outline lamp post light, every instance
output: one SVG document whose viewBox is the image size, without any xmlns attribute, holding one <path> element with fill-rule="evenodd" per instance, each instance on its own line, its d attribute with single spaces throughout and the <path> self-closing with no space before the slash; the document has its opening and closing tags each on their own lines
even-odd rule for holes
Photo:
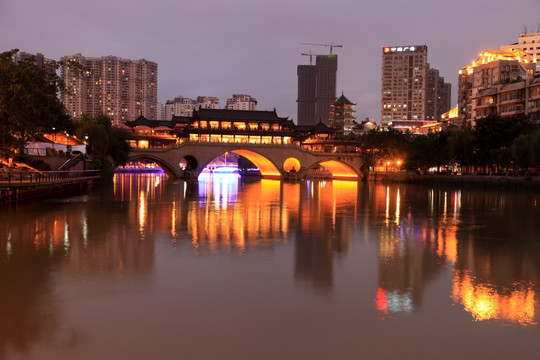
<svg viewBox="0 0 540 360">
<path fill-rule="evenodd" d="M 388 166 L 390 165 L 390 161 L 387 161 L 386 164 L 386 172 L 388 172 Z"/>
</svg>

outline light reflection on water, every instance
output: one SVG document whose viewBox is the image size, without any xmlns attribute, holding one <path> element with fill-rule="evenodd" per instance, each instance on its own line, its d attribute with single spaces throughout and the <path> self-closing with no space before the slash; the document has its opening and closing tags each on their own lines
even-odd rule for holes
<svg viewBox="0 0 540 360">
<path fill-rule="evenodd" d="M 417 352 L 416 338 L 440 344 L 440 348 L 414 358 L 529 358 L 540 349 L 530 340 L 538 336 L 538 284 L 540 277 L 537 195 L 513 194 L 336 181 L 287 182 L 243 179 L 234 174 L 215 174 L 201 182 L 167 181 L 163 174 L 117 175 L 111 192 L 93 193 L 86 197 L 2 211 L 0 223 L 0 294 L 11 294 L 0 298 L 0 319 L 10 331 L 0 332 L 0 358 L 15 358 L 86 358 L 102 357 L 109 337 L 129 358 L 142 358 L 165 351 L 173 358 L 235 358 L 237 345 L 252 358 L 357 358 L 361 354 L 387 360 L 400 356 L 411 359 Z M 133 336 L 125 336 L 126 330 L 140 335 L 138 350 L 127 349 Z M 169 331 L 186 340 L 181 349 L 174 347 L 175 340 L 162 336 Z M 448 342 L 436 336 L 441 326 L 456 335 Z M 267 342 L 276 337 L 287 343 L 289 354 Z M 496 330 L 510 325 L 527 331 L 510 334 Z M 137 318 L 145 318 L 147 330 L 138 334 Z M 455 347 L 455 341 L 465 344 L 473 337 L 475 348 Z M 501 346 L 503 339 L 514 346 L 513 353 Z M 206 327 L 225 330 L 219 334 L 202 330 Z M 250 339 L 249 343 L 236 344 L 238 338 Z M 102 316 L 109 330 L 101 323 L 94 323 Z M 204 339 L 195 336 L 206 331 Z"/>
</svg>

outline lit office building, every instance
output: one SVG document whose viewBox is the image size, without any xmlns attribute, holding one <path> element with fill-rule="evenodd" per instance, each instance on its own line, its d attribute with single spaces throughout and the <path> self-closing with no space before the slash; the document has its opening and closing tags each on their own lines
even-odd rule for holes
<svg viewBox="0 0 540 360">
<path fill-rule="evenodd" d="M 447 112 L 450 108 L 450 84 L 444 82 L 444 78 L 439 76 L 439 69 L 431 69 L 427 59 L 427 45 L 414 46 L 382 47 L 382 71 L 381 116 L 383 126 L 391 126 L 393 122 L 423 120 L 438 121 L 443 113 Z"/>
</svg>

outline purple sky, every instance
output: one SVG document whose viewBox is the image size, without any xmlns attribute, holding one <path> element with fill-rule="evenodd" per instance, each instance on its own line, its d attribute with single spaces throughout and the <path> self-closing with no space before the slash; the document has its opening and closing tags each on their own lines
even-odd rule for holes
<svg viewBox="0 0 540 360">
<path fill-rule="evenodd" d="M 321 2 L 312 0 L 197 0 L 192 2 L 172 0 L 139 1 L 135 0 L 97 0 L 87 1 L 61 0 L 0 0 L 0 52 L 15 48 L 32 53 L 41 52 L 53 60 L 77 52 L 89 57 L 112 55 L 132 59 L 148 59 L 158 63 L 158 101 L 163 102 L 178 95 L 193 98 L 200 95 L 220 97 L 222 107 L 228 96 L 239 92 L 257 97 L 259 110 L 277 109 L 278 115 L 296 119 L 297 78 L 296 71 L 297 64 L 309 64 L 309 58 L 300 53 L 328 54 L 328 48 L 303 45 L 299 43 L 336 43 L 344 46 L 333 51 L 339 56 L 337 88 L 338 96 L 343 91 L 350 100 L 357 103 L 356 115 L 361 120 L 367 117 L 380 121 L 381 48 L 385 46 L 428 45 L 428 62 L 432 68 L 438 68 L 447 81 L 452 83 L 452 104 L 456 103 L 458 69 L 477 57 L 482 50 L 515 42 L 526 25 L 529 32 L 535 32 L 540 22 L 540 0 L 451 0 L 446 1 L 434 0 L 337 0 Z"/>
</svg>

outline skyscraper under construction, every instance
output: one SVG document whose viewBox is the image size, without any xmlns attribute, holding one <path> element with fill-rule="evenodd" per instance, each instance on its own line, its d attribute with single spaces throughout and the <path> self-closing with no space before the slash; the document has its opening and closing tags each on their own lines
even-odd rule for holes
<svg viewBox="0 0 540 360">
<path fill-rule="evenodd" d="M 321 121 L 328 125 L 331 105 L 336 101 L 336 84 L 337 62 L 337 55 L 331 54 L 329 55 L 316 55 L 316 65 L 298 65 L 297 71 L 298 79 L 298 108 L 297 121 L 298 125 L 313 125 Z"/>
</svg>

